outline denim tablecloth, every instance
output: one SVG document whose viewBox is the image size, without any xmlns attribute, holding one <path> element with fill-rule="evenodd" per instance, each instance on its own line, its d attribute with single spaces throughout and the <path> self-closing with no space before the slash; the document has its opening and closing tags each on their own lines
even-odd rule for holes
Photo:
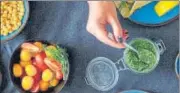
<svg viewBox="0 0 180 93">
<path fill-rule="evenodd" d="M 87 65 L 90 60 L 96 57 L 102 56 L 111 59 L 112 61 L 116 61 L 123 56 L 123 49 L 118 49 L 112 48 L 101 43 L 94 37 L 86 31 L 86 26 L 88 15 L 88 6 L 86 2 L 58 2 L 54 1 L 50 2 L 46 1 L 47 2 L 38 1 L 40 2 L 30 2 L 30 16 L 27 24 L 22 32 L 16 37 L 8 42 L 1 44 L 1 61 L 5 71 L 6 78 L 6 82 L 4 86 L 4 93 L 19 93 L 16 89 L 12 84 L 9 78 L 8 72 L 8 66 L 11 54 L 19 44 L 26 40 L 38 38 L 38 39 L 47 40 L 60 44 L 64 46 L 68 49 L 70 57 L 70 74 L 68 82 L 63 89 L 61 93 L 116 93 L 119 91 L 130 89 L 140 89 L 150 91 L 157 93 L 178 93 L 178 80 L 175 73 L 174 68 L 174 64 L 179 48 L 179 21 L 178 19 L 169 24 L 159 27 L 147 27 L 138 25 L 133 23 L 128 20 L 125 20 L 118 14 L 121 25 L 129 31 L 130 39 L 138 37 L 153 38 L 158 38 L 163 40 L 165 44 L 167 49 L 163 55 L 161 56 L 159 64 L 155 70 L 149 74 L 141 75 L 134 74 L 134 73 L 129 71 L 119 72 L 119 80 L 116 86 L 112 90 L 105 92 L 101 92 L 96 90 L 90 86 L 86 85 L 84 80 L 86 68 Z"/>
</svg>

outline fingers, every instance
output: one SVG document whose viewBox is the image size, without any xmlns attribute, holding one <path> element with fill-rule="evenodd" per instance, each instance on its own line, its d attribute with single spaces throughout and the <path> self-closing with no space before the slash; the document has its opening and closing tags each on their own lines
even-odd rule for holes
<svg viewBox="0 0 180 93">
<path fill-rule="evenodd" d="M 109 31 L 108 36 L 108 37 L 114 41 L 116 41 L 115 36 L 111 33 Z"/>
<path fill-rule="evenodd" d="M 96 36 L 96 38 L 100 40 L 102 42 L 112 47 L 119 48 L 124 48 L 125 46 L 124 45 L 119 43 L 112 39 L 108 38 L 108 36 L 106 35 L 102 35 L 104 36 Z"/>
<path fill-rule="evenodd" d="M 120 24 L 119 21 L 116 17 L 111 17 L 111 19 L 110 17 L 108 22 L 112 27 L 113 31 L 116 41 L 119 42 L 118 38 L 121 37 L 123 37 L 123 32 Z"/>
<path fill-rule="evenodd" d="M 106 44 L 112 47 L 119 48 L 124 48 L 124 45 L 117 42 L 116 41 L 113 34 L 109 34 L 108 31 L 107 32 L 104 25 L 99 25 L 97 29 L 96 27 L 96 33 L 94 35 L 97 39 Z"/>
<path fill-rule="evenodd" d="M 126 47 L 122 44 L 118 43 L 115 39 L 114 34 L 109 34 L 107 30 L 106 32 L 106 27 L 105 26 L 107 25 L 103 24 L 97 23 L 93 25 L 88 24 L 86 28 L 88 32 L 95 36 L 98 40 L 112 47 L 119 48 L 123 48 Z"/>
</svg>

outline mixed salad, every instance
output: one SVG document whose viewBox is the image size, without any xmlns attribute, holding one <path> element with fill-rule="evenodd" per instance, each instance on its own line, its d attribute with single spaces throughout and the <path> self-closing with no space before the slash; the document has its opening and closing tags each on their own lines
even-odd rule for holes
<svg viewBox="0 0 180 93">
<path fill-rule="evenodd" d="M 20 55 L 19 59 L 20 59 L 18 63 L 13 64 L 13 74 L 16 78 L 20 78 L 21 80 L 21 85 L 24 90 L 32 92 L 45 91 L 49 90 L 47 89 L 49 88 L 57 86 L 60 81 L 65 80 L 67 80 L 67 76 L 68 70 L 67 66 L 68 62 L 68 54 L 67 54 L 65 49 L 62 48 L 57 45 L 50 45 L 44 44 L 40 42 L 26 42 L 21 45 Z"/>
</svg>

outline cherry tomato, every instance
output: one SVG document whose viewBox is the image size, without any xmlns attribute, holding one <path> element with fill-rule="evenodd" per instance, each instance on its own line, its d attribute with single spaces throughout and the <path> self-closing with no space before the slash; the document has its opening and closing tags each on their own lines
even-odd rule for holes
<svg viewBox="0 0 180 93">
<path fill-rule="evenodd" d="M 46 58 L 46 55 L 44 51 L 43 50 L 40 54 L 44 61 L 44 58 Z"/>
<path fill-rule="evenodd" d="M 34 80 L 36 83 L 40 81 L 41 80 L 41 76 L 42 72 L 41 74 L 40 70 L 37 70 L 37 73 L 34 77 L 33 75 Z"/>
<path fill-rule="evenodd" d="M 40 89 L 41 91 L 45 91 L 48 90 L 49 86 L 49 82 L 41 80 L 39 83 Z"/>
<path fill-rule="evenodd" d="M 43 45 L 42 42 L 34 42 L 33 44 L 38 47 L 38 48 L 42 50 L 43 49 Z"/>
<path fill-rule="evenodd" d="M 37 72 L 35 76 L 33 76 L 34 80 L 34 82 L 33 86 L 30 91 L 34 93 L 37 93 L 39 91 L 40 87 L 39 88 L 39 83 L 41 79 L 41 74 L 40 69 L 36 68 L 37 70 Z"/>
<path fill-rule="evenodd" d="M 35 65 L 42 71 L 43 71 L 48 68 L 44 62 L 44 59 L 46 56 L 44 52 L 42 52 L 38 54 L 35 56 L 35 59 L 33 63 Z"/>
<path fill-rule="evenodd" d="M 59 62 L 52 60 L 51 60 L 47 58 L 45 58 L 44 61 L 45 64 L 52 70 L 56 72 L 56 71 L 60 71 L 62 67 L 62 66 Z"/>
<path fill-rule="evenodd" d="M 23 43 L 21 46 L 22 49 L 26 49 L 32 52 L 40 52 L 40 49 L 36 46 L 30 43 Z"/>
<path fill-rule="evenodd" d="M 38 68 L 42 70 L 40 71 L 43 71 L 47 69 L 48 67 L 44 64 L 40 65 L 37 65 Z"/>
<path fill-rule="evenodd" d="M 63 79 L 63 73 L 60 71 L 56 71 L 56 79 L 61 80 Z"/>
<path fill-rule="evenodd" d="M 33 93 L 38 93 L 40 88 L 39 85 L 39 81 L 38 83 L 34 83 L 30 91 Z"/>
<path fill-rule="evenodd" d="M 40 55 L 42 54 L 38 54 L 35 56 L 35 60 L 37 64 L 43 64 L 44 62 L 43 63 L 44 60 L 42 56 Z"/>
<path fill-rule="evenodd" d="M 34 83 L 34 81 L 33 77 L 29 76 L 25 76 L 22 78 L 21 85 L 24 90 L 30 90 L 32 87 Z"/>
</svg>

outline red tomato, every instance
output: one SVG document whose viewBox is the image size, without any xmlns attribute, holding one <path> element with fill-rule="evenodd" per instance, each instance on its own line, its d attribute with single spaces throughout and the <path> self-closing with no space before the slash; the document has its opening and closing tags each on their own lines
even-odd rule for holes
<svg viewBox="0 0 180 93">
<path fill-rule="evenodd" d="M 40 88 L 39 85 L 39 81 L 38 83 L 34 83 L 34 85 L 32 87 L 30 91 L 33 93 L 38 93 Z"/>
<path fill-rule="evenodd" d="M 35 76 L 33 76 L 34 80 L 34 82 L 33 86 L 30 91 L 34 93 L 38 93 L 40 88 L 39 87 L 39 82 L 41 79 L 41 74 L 40 69 L 36 68 L 37 70 L 37 72 Z"/>
<path fill-rule="evenodd" d="M 46 58 L 46 55 L 44 51 L 43 50 L 40 54 L 44 61 L 44 58 Z"/>
<path fill-rule="evenodd" d="M 44 62 L 44 60 L 42 56 L 40 55 L 42 54 L 37 54 L 35 57 L 36 64 L 43 64 Z"/>
<path fill-rule="evenodd" d="M 39 82 L 41 79 L 41 73 L 39 69 L 37 69 L 37 72 L 35 76 L 33 76 L 35 83 Z"/>
<path fill-rule="evenodd" d="M 56 72 L 56 71 L 60 71 L 62 67 L 62 66 L 59 62 L 52 60 L 51 60 L 47 58 L 45 58 L 44 61 L 45 64 L 52 70 Z"/>
<path fill-rule="evenodd" d="M 63 73 L 60 71 L 56 71 L 56 79 L 61 80 L 63 79 Z"/>
<path fill-rule="evenodd" d="M 36 66 L 42 71 L 43 71 L 48 68 L 45 64 L 37 64 Z"/>
<path fill-rule="evenodd" d="M 44 62 L 44 59 L 46 56 L 45 52 L 42 52 L 38 54 L 35 56 L 35 59 L 33 63 L 35 65 L 42 71 L 48 68 Z"/>
</svg>

